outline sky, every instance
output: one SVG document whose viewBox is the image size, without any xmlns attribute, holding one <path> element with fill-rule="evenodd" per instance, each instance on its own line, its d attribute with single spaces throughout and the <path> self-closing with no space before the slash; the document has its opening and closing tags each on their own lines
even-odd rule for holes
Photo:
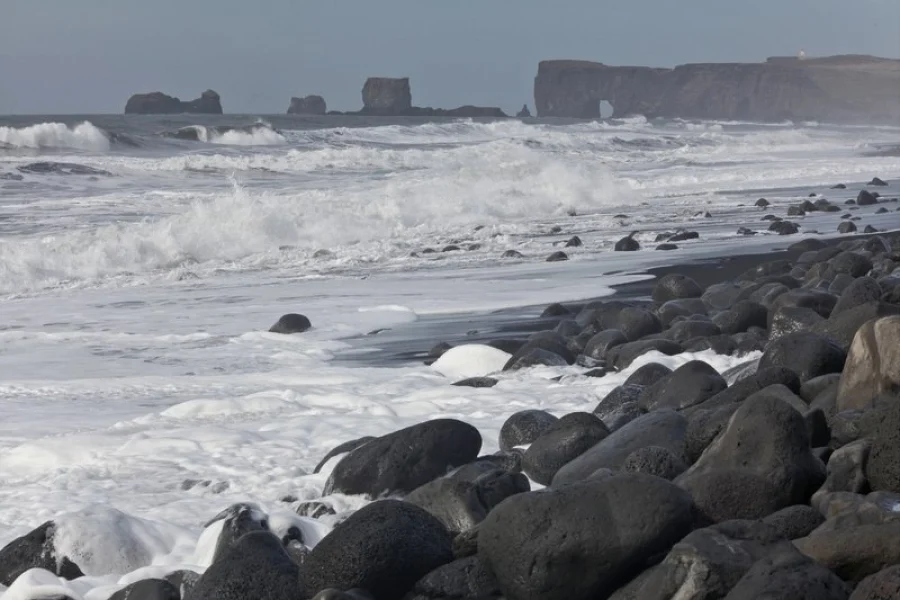
<svg viewBox="0 0 900 600">
<path fill-rule="evenodd" d="M 513 113 L 526 103 L 533 108 L 533 80 L 539 60 L 558 58 L 594 60 L 612 65 L 672 66 L 688 62 L 760 61 L 775 55 L 796 55 L 801 48 L 810 56 L 851 53 L 900 58 L 900 0 L 629 0 L 602 2 L 595 0 L 461 0 L 439 2 L 432 0 L 145 0 L 1 0 L 0 5 L 0 114 L 72 114 L 121 113 L 130 94 L 160 90 L 187 100 L 210 88 L 220 92 L 225 112 L 260 114 L 285 113 L 291 96 L 324 95 L 330 110 L 359 110 L 363 83 L 368 76 L 410 77 L 414 105 L 448 108 L 464 104 L 496 106 Z"/>
</svg>

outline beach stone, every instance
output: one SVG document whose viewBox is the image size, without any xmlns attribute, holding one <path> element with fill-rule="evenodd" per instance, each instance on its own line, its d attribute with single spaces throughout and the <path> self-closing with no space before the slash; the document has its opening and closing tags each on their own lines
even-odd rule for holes
<svg viewBox="0 0 900 600">
<path fill-rule="evenodd" d="M 824 291 L 816 290 L 792 290 L 781 294 L 774 299 L 769 308 L 770 321 L 774 314 L 779 308 L 794 307 L 809 308 L 824 318 L 828 318 L 837 302 L 838 298 L 834 295 Z"/>
<path fill-rule="evenodd" d="M 809 332 L 788 334 L 769 342 L 759 364 L 759 368 L 774 367 L 785 367 L 795 371 L 802 382 L 823 375 L 842 371 L 846 360 L 846 353 L 830 339 L 821 335 Z"/>
<path fill-rule="evenodd" d="M 805 503 L 825 479 L 825 468 L 811 452 L 808 433 L 803 417 L 792 407 L 778 398 L 767 395 L 755 395 L 742 403 L 729 420 L 728 425 L 691 468 L 676 480 L 677 484 L 691 493 L 699 510 L 713 523 L 731 519 L 748 519 L 761 518 L 786 506 Z"/>
<path fill-rule="evenodd" d="M 860 253 L 849 251 L 844 251 L 832 258 L 829 263 L 835 273 L 847 273 L 855 278 L 864 276 L 872 269 L 873 265 L 872 260 L 868 257 Z"/>
<path fill-rule="evenodd" d="M 158 579 L 146 579 L 131 584 L 113 594 L 108 600 L 181 600 L 181 595 L 179 589 L 167 581 Z"/>
<path fill-rule="evenodd" d="M 531 490 L 526 477 L 520 473 L 512 473 L 502 470 L 495 470 L 485 473 L 473 481 L 453 477 L 437 479 L 418 488 L 405 497 L 406 501 L 426 510 L 440 521 L 453 536 L 479 524 L 498 503 L 511 495 Z"/>
<path fill-rule="evenodd" d="M 869 483 L 865 473 L 872 445 L 871 441 L 867 439 L 862 439 L 847 444 L 835 450 L 830 457 L 827 464 L 827 477 L 825 482 L 817 493 L 843 492 L 864 493 L 869 489 Z"/>
<path fill-rule="evenodd" d="M 582 241 L 576 234 L 566 242 L 565 247 L 580 247 L 584 245 Z"/>
<path fill-rule="evenodd" d="M 861 190 L 858 195 L 856 200 L 856 204 L 860 206 L 864 206 L 873 205 L 877 204 L 877 197 L 870 192 L 866 190 Z"/>
<path fill-rule="evenodd" d="M 668 339 L 675 341 L 684 345 L 688 342 L 700 338 L 707 338 L 720 336 L 721 332 L 718 326 L 714 323 L 707 321 L 698 321 L 684 320 L 673 324 L 663 335 Z"/>
<path fill-rule="evenodd" d="M 695 360 L 686 363 L 659 381 L 644 390 L 639 399 L 640 407 L 649 412 L 663 408 L 684 409 L 701 403 L 727 388 L 727 382 L 714 368 L 704 361 Z"/>
<path fill-rule="evenodd" d="M 554 352 L 540 348 L 533 347 L 527 349 L 523 349 L 513 355 L 503 368 L 504 371 L 513 371 L 536 366 L 559 367 L 567 366 L 569 364 L 565 358 Z"/>
<path fill-rule="evenodd" d="M 357 449 L 366 443 L 375 439 L 373 436 L 365 436 L 364 437 L 346 442 L 339 445 L 330 451 L 315 467 L 313 473 L 319 473 L 326 463 L 334 457 L 341 454 L 345 454 Z"/>
<path fill-rule="evenodd" d="M 470 556 L 453 562 L 438 568 L 419 580 L 404 600 L 453 600 L 498 598 L 502 595 L 497 580 L 488 570 L 480 559 L 476 556 Z"/>
<path fill-rule="evenodd" d="M 301 333 L 311 329 L 311 322 L 307 317 L 301 314 L 290 313 L 282 316 L 269 330 L 269 332 L 285 334 Z"/>
<path fill-rule="evenodd" d="M 585 346 L 584 351 L 584 355 L 597 360 L 603 360 L 611 348 L 629 342 L 624 333 L 617 329 L 610 329 L 602 331 L 591 337 Z"/>
<path fill-rule="evenodd" d="M 571 315 L 571 311 L 565 306 L 559 303 L 554 303 L 549 305 L 545 308 L 541 314 L 541 318 L 548 317 L 553 317 L 566 316 Z"/>
<path fill-rule="evenodd" d="M 849 600 L 890 600 L 900 598 L 900 565 L 894 565 L 884 569 L 863 579 L 859 584 L 851 595 Z"/>
<path fill-rule="evenodd" d="M 624 384 L 615 388 L 609 392 L 593 411 L 596 416 L 601 419 L 610 431 L 615 431 L 645 413 L 638 403 L 638 399 L 645 386 Z"/>
<path fill-rule="evenodd" d="M 864 276 L 853 280 L 841 294 L 831 314 L 838 315 L 843 312 L 852 308 L 871 302 L 875 302 L 879 301 L 882 295 L 882 291 L 881 287 L 875 279 L 871 277 Z"/>
<path fill-rule="evenodd" d="M 808 238 L 792 244 L 787 248 L 787 252 L 803 252 L 820 250 L 827 246 L 822 240 L 815 238 Z"/>
<path fill-rule="evenodd" d="M 866 185 L 873 186 L 888 186 L 888 183 L 877 177 L 875 177 Z"/>
<path fill-rule="evenodd" d="M 764 198 L 760 198 L 755 202 L 755 206 L 760 208 L 764 208 L 768 207 L 771 203 Z"/>
<path fill-rule="evenodd" d="M 900 492 L 900 404 L 895 396 L 888 401 L 882 403 L 872 415 L 873 426 L 870 435 L 872 442 L 872 446 L 865 468 L 866 477 L 872 489 L 881 491 Z"/>
<path fill-rule="evenodd" d="M 54 521 L 48 521 L 23 536 L 15 539 L 0 550 L 0 585 L 9 586 L 23 573 L 33 568 L 46 570 L 66 580 L 76 579 L 84 575 L 79 567 L 67 557 L 57 557 L 54 545 L 55 525 Z"/>
<path fill-rule="evenodd" d="M 884 302 L 871 302 L 847 310 L 814 326 L 812 332 L 824 335 L 835 342 L 843 349 L 848 352 L 855 337 L 860 328 L 867 322 L 874 319 L 900 314 L 900 307 Z"/>
<path fill-rule="evenodd" d="M 610 431 L 599 417 L 590 413 L 572 413 L 564 416 L 547 431 L 535 440 L 525 452 L 523 463 L 523 470 L 532 480 L 543 485 L 550 485 L 557 472 L 564 466 L 610 435 Z"/>
<path fill-rule="evenodd" d="M 245 503 L 240 503 L 231 506 L 217 515 L 208 525 L 219 520 L 224 520 L 221 532 L 218 537 L 212 561 L 215 562 L 226 556 L 235 545 L 245 534 L 256 531 L 270 531 L 268 521 L 268 515 L 262 511 L 258 505 Z"/>
<path fill-rule="evenodd" d="M 678 242 L 699 239 L 700 236 L 698 232 L 694 231 L 687 231 L 681 230 L 669 237 L 667 241 L 672 242 Z M 698 213 L 697 217 L 698 216 L 704 216 L 704 218 L 710 218 L 712 214 L 708 213 Z"/>
<path fill-rule="evenodd" d="M 776 340 L 790 334 L 801 333 L 810 330 L 810 328 L 825 320 L 823 317 L 813 310 L 808 308 L 793 306 L 780 306 L 773 312 L 769 330 L 769 340 Z"/>
<path fill-rule="evenodd" d="M 524 258 L 524 256 L 520 251 L 510 249 L 505 251 L 501 256 L 503 258 Z"/>
<path fill-rule="evenodd" d="M 789 544 L 782 544 L 755 563 L 723 599 L 728 600 L 847 600 L 851 589 L 832 572 L 801 554 Z"/>
<path fill-rule="evenodd" d="M 726 310 L 732 307 L 738 299 L 744 288 L 734 283 L 728 282 L 723 283 L 713 284 L 706 289 L 701 297 L 701 299 L 705 305 L 714 310 Z"/>
<path fill-rule="evenodd" d="M 892 316 L 870 321 L 860 327 L 853 340 L 841 378 L 838 391 L 837 410 L 865 409 L 871 406 L 873 399 L 883 393 L 896 394 L 900 389 L 900 316 Z"/>
<path fill-rule="evenodd" d="M 686 430 L 685 457 L 687 464 L 694 464 L 725 428 L 739 405 L 735 403 L 707 408 L 701 408 L 691 413 L 688 418 L 689 422 Z"/>
<path fill-rule="evenodd" d="M 670 340 L 660 339 L 647 339 L 619 345 L 611 348 L 607 354 L 607 364 L 612 366 L 620 371 L 628 368 L 634 360 L 647 353 L 652 351 L 656 351 L 669 356 L 673 356 L 681 353 L 685 349 L 679 344 Z"/>
<path fill-rule="evenodd" d="M 807 536 L 822 524 L 825 520 L 821 512 L 811 506 L 802 505 L 789 506 L 767 516 L 760 520 L 761 523 L 772 528 L 779 538 L 790 540 L 798 539 Z"/>
<path fill-rule="evenodd" d="M 854 233 L 858 230 L 856 225 L 851 221 L 847 220 L 842 222 L 838 224 L 837 230 L 839 233 L 844 234 Z"/>
<path fill-rule="evenodd" d="M 673 371 L 664 365 L 657 363 L 647 363 L 634 371 L 625 381 L 623 385 L 647 386 L 651 386 L 672 373 Z"/>
<path fill-rule="evenodd" d="M 673 243 L 663 243 L 656 246 L 655 250 L 660 251 L 671 251 L 676 250 L 680 247 Z"/>
<path fill-rule="evenodd" d="M 334 515 L 336 512 L 333 507 L 323 502 L 313 501 L 301 502 L 296 506 L 295 511 L 298 515 L 316 519 L 329 515 Z"/>
<path fill-rule="evenodd" d="M 449 469 L 463 465 L 475 459 L 480 451 L 482 441 L 478 430 L 463 422 L 453 419 L 437 419 L 415 425 L 375 439 L 348 454 L 337 465 L 326 483 L 323 495 L 328 495 L 336 492 L 350 495 L 365 494 L 375 498 L 386 493 L 406 493 L 447 473 Z"/>
<path fill-rule="evenodd" d="M 841 374 L 837 373 L 833 373 L 811 379 L 803 383 L 800 388 L 798 395 L 809 405 L 826 390 L 837 387 L 841 378 Z"/>
<path fill-rule="evenodd" d="M 518 446 L 531 444 L 543 434 L 554 426 L 558 422 L 558 418 L 543 410 L 529 409 L 514 413 L 502 425 L 499 436 L 499 445 L 501 450 L 507 452 Z"/>
<path fill-rule="evenodd" d="M 655 446 L 640 448 L 629 454 L 622 466 L 622 471 L 648 474 L 671 481 L 686 470 L 687 466 L 682 459 L 666 448 Z"/>
<path fill-rule="evenodd" d="M 673 300 L 681 299 L 700 298 L 703 294 L 703 290 L 695 280 L 687 276 L 673 273 L 664 276 L 658 281 L 653 290 L 652 297 L 654 301 L 661 304 Z"/>
<path fill-rule="evenodd" d="M 628 236 L 620 239 L 614 246 L 614 251 L 637 251 L 641 249 L 639 242 L 632 237 L 638 232 L 633 232 Z"/>
<path fill-rule="evenodd" d="M 719 313 L 713 317 L 713 321 L 720 329 L 723 334 L 734 334 L 748 331 L 752 327 L 757 327 L 766 328 L 768 320 L 768 312 L 765 306 L 758 303 L 744 300 L 736 303 L 731 309 Z"/>
<path fill-rule="evenodd" d="M 254 531 L 240 538 L 228 551 L 225 555 L 211 565 L 194 585 L 189 596 L 190 600 L 241 600 L 249 598 L 264 598 L 272 600 L 296 600 L 298 596 L 298 567 L 291 559 L 276 536 L 267 531 Z"/>
<path fill-rule="evenodd" d="M 614 432 L 560 469 L 553 478 L 552 486 L 557 487 L 584 480 L 600 468 L 620 469 L 630 454 L 638 449 L 651 446 L 659 446 L 667 449 L 680 458 L 684 458 L 687 426 L 688 422 L 685 417 L 672 410 L 660 410 L 640 416 Z"/>
<path fill-rule="evenodd" d="M 546 262 L 557 262 L 570 260 L 568 256 L 565 252 L 561 251 L 556 251 L 551 254 L 546 258 Z"/>
<path fill-rule="evenodd" d="M 639 340 L 649 335 L 657 334 L 662 332 L 662 326 L 657 316 L 650 311 L 639 307 L 625 307 L 619 314 L 619 329 L 625 336 L 631 342 Z"/>
<path fill-rule="evenodd" d="M 482 524 L 479 535 L 479 556 L 495 575 L 506 597 L 521 600 L 588 600 L 607 597 L 637 574 L 652 557 L 666 552 L 690 531 L 693 523 L 691 496 L 660 478 L 640 474 L 628 473 L 572 484 L 561 489 L 515 496 L 495 509 Z"/>
<path fill-rule="evenodd" d="M 768 229 L 769 231 L 777 233 L 779 235 L 790 235 L 798 233 L 800 228 L 796 223 L 789 221 L 776 221 L 771 223 Z"/>
<path fill-rule="evenodd" d="M 473 377 L 458 381 L 452 384 L 452 386 L 478 388 L 489 388 L 494 386 L 499 382 L 497 379 L 490 377 Z"/>
<path fill-rule="evenodd" d="M 872 524 L 829 530 L 818 530 L 806 537 L 793 541 L 797 548 L 804 554 L 832 571 L 842 579 L 849 582 L 857 582 L 889 566 L 900 564 L 900 521 L 890 521 L 877 524 Z"/>
<path fill-rule="evenodd" d="M 668 301 L 663 304 L 657 309 L 657 313 L 664 328 L 670 326 L 676 317 L 691 317 L 695 315 L 700 315 L 705 316 L 709 313 L 706 305 L 702 298 L 687 298 Z"/>
<path fill-rule="evenodd" d="M 803 205 L 792 205 L 788 207 L 787 216 L 805 216 L 806 212 L 802 206 Z"/>
<path fill-rule="evenodd" d="M 450 535 L 440 521 L 426 511 L 410 503 L 394 500 L 380 500 L 364 506 L 338 525 L 315 546 L 302 566 L 299 579 L 302 597 L 310 597 L 326 588 L 346 589 L 353 588 L 365 589 L 376 598 L 401 598 L 422 578 L 434 570 L 453 561 Z"/>
<path fill-rule="evenodd" d="M 699 408 L 712 408 L 742 402 L 755 393 L 770 386 L 778 384 L 783 385 L 795 393 L 799 392 L 801 385 L 799 378 L 793 371 L 786 367 L 767 367 L 757 369 L 747 376 L 736 381 L 729 387 L 703 403 Z"/>
</svg>

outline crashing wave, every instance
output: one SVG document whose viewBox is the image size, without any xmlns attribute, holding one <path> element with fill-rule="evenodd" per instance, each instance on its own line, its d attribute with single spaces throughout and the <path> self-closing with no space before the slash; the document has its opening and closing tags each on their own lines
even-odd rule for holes
<svg viewBox="0 0 900 600">
<path fill-rule="evenodd" d="M 19 128 L 5 126 L 0 128 L 0 147 L 30 149 L 43 149 L 47 148 L 80 150 L 87 151 L 109 151 L 112 142 L 109 134 L 105 131 L 86 121 L 73 127 L 63 123 L 53 122 L 47 122 Z"/>
<path fill-rule="evenodd" d="M 164 132 L 163 136 L 176 139 L 213 144 L 227 145 L 256 146 L 281 145 L 287 143 L 286 137 L 266 123 L 258 123 L 243 127 L 190 125 L 171 132 Z"/>
</svg>

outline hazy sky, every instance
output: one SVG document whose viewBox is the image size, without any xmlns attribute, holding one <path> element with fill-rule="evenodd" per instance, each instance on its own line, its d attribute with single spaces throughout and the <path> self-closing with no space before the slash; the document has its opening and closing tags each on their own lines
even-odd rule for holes
<svg viewBox="0 0 900 600">
<path fill-rule="evenodd" d="M 449 107 L 467 103 L 499 106 L 514 112 L 525 102 L 532 106 L 532 84 L 539 60 L 551 58 L 581 58 L 616 64 L 663 66 L 702 61 L 757 61 L 773 55 L 794 55 L 803 47 L 809 55 L 861 53 L 900 58 L 900 0 L 621 0 L 610 2 L 594 0 L 436 0 L 125 0 L 1 0 L 0 5 L 0 113 L 120 113 L 131 93 L 158 90 L 190 100 L 209 87 L 221 93 L 225 112 L 284 113 L 292 95 L 322 94 L 330 109 L 355 110 L 361 107 L 361 88 L 367 76 L 410 76 L 415 105 Z"/>
</svg>

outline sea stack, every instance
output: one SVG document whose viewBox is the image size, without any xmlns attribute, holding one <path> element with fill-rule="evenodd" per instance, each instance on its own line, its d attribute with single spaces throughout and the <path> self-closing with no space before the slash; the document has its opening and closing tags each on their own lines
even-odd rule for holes
<svg viewBox="0 0 900 600">
<path fill-rule="evenodd" d="M 132 95 L 126 104 L 125 114 L 174 114 L 187 113 L 210 114 L 222 114 L 223 112 L 219 94 L 212 90 L 205 90 L 198 99 L 187 101 L 181 101 L 177 97 L 169 96 L 161 92 L 156 92 Z"/>
<path fill-rule="evenodd" d="M 366 80 L 362 92 L 364 107 L 360 113 L 370 115 L 401 115 L 409 112 L 412 106 L 412 99 L 409 78 L 395 78 L 371 77 Z"/>
<path fill-rule="evenodd" d="M 325 99 L 321 96 L 317 95 L 309 95 L 302 98 L 292 97 L 286 114 L 310 115 L 325 115 L 327 111 Z"/>
</svg>

